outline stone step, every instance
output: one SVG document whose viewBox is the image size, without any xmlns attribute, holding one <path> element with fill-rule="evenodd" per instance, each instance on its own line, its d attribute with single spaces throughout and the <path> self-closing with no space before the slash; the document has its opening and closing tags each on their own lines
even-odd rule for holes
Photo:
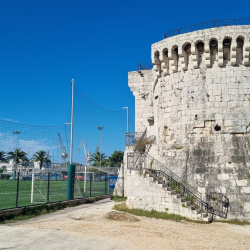
<svg viewBox="0 0 250 250">
<path fill-rule="evenodd" d="M 201 217 L 204 218 L 208 217 L 208 213 L 203 213 L 202 212 Z"/>
</svg>

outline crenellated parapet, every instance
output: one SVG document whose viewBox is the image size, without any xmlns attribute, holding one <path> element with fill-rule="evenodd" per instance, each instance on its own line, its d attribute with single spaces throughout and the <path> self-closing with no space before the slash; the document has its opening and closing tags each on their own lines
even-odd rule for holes
<svg viewBox="0 0 250 250">
<path fill-rule="evenodd" d="M 250 25 L 241 25 L 239 26 L 227 26 L 216 28 L 207 29 L 179 35 L 165 39 L 152 45 L 151 53 L 153 68 L 156 73 L 157 77 L 164 76 L 178 72 L 184 72 L 189 70 L 201 68 L 224 67 L 228 65 L 237 66 L 241 65 L 248 66 L 250 57 Z"/>
</svg>

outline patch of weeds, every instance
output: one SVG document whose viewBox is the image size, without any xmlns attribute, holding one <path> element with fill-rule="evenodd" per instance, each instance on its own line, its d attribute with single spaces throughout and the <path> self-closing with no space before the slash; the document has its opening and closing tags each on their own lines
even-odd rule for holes
<svg viewBox="0 0 250 250">
<path fill-rule="evenodd" d="M 167 211 L 170 209 L 166 208 L 164 209 Z"/>
<path fill-rule="evenodd" d="M 195 221 L 179 215 L 172 213 L 171 214 L 166 212 L 159 212 L 155 210 L 150 210 L 152 211 L 147 210 L 137 209 L 129 209 L 128 206 L 124 203 L 119 203 L 121 204 L 117 204 L 112 208 L 115 210 L 132 214 L 138 216 L 145 216 L 145 217 L 161 219 L 170 220 L 174 221 L 179 222 L 182 220 L 184 220 L 190 222 L 206 224 L 208 224 L 208 222 L 202 221 Z"/>
<path fill-rule="evenodd" d="M 185 205 L 183 202 L 182 207 L 188 208 L 188 205 Z"/>
<path fill-rule="evenodd" d="M 250 181 L 250 173 L 247 172 L 247 177 Z"/>
<path fill-rule="evenodd" d="M 122 202 L 127 200 L 127 197 L 117 196 L 113 196 L 109 199 L 116 201 L 114 202 Z"/>
<path fill-rule="evenodd" d="M 230 164 L 231 164 L 231 162 L 227 162 Z"/>
<path fill-rule="evenodd" d="M 146 100 L 149 94 L 150 93 L 142 93 L 141 96 L 142 99 Z"/>
<path fill-rule="evenodd" d="M 52 213 L 65 208 L 68 206 L 64 203 L 57 203 L 54 205 L 50 205 L 44 204 L 39 206 L 25 207 L 20 215 L 4 215 L 0 216 L 0 223 L 2 224 L 6 223 L 10 223 L 22 220 L 26 220 L 32 218 L 49 213 Z"/>
<path fill-rule="evenodd" d="M 153 164 L 154 160 L 153 158 L 150 163 L 150 169 L 152 169 Z"/>
<path fill-rule="evenodd" d="M 142 169 L 139 169 L 138 174 L 141 176 L 143 173 Z"/>
</svg>

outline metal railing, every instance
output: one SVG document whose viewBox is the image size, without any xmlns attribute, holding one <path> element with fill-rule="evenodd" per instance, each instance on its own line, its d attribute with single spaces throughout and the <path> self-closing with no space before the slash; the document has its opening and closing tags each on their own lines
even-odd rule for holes
<svg viewBox="0 0 250 250">
<path fill-rule="evenodd" d="M 192 209 L 197 210 L 201 213 L 205 212 L 225 218 L 227 218 L 228 207 L 229 205 L 229 201 L 227 197 L 221 193 L 213 191 L 207 193 L 205 199 L 203 199 L 202 194 L 194 187 L 190 185 L 185 181 L 153 157 L 146 153 L 142 154 L 141 152 L 136 151 L 133 153 L 128 153 L 128 169 L 143 170 L 160 183 L 165 187 L 167 187 L 175 192 L 181 198 L 183 202 L 185 201 Z"/>
<path fill-rule="evenodd" d="M 182 28 L 164 34 L 164 39 L 170 37 L 182 34 L 199 30 L 212 28 L 225 26 L 238 25 L 250 25 L 250 18 L 242 18 L 240 19 L 232 19 L 216 20 L 205 22 Z"/>
<path fill-rule="evenodd" d="M 158 161 L 153 157 L 148 154 L 147 154 L 142 157 L 144 158 L 142 162 L 144 170 L 145 169 L 150 169 L 160 171 L 163 173 L 164 173 L 173 181 L 182 185 L 184 189 L 189 190 L 189 192 L 191 192 L 197 197 L 202 198 L 202 194 L 195 188 L 188 184 L 181 178 L 164 165 Z"/>
<path fill-rule="evenodd" d="M 128 146 L 134 146 L 141 136 L 142 136 L 143 132 L 128 132 L 130 133 L 125 133 L 125 145 Z"/>
<path fill-rule="evenodd" d="M 146 62 L 138 63 L 138 71 L 145 70 L 149 70 L 153 68 L 152 62 L 150 61 Z"/>
</svg>

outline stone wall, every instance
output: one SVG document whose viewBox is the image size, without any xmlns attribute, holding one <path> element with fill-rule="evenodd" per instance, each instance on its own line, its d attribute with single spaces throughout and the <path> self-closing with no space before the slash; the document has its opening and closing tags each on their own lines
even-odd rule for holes
<svg viewBox="0 0 250 250">
<path fill-rule="evenodd" d="M 155 67 L 151 70 L 129 72 L 129 85 L 135 97 L 135 121 L 136 131 L 142 131 L 147 127 L 148 135 L 155 135 L 157 144 L 149 154 L 155 157 L 177 174 L 199 189 L 204 194 L 209 187 L 222 191 L 230 199 L 230 209 L 229 218 L 235 218 L 245 220 L 250 220 L 250 138 L 249 134 L 250 116 L 250 76 L 249 53 L 250 47 L 249 42 L 250 26 L 228 26 L 198 31 L 172 37 L 161 41 L 152 45 L 152 61 Z"/>
</svg>

